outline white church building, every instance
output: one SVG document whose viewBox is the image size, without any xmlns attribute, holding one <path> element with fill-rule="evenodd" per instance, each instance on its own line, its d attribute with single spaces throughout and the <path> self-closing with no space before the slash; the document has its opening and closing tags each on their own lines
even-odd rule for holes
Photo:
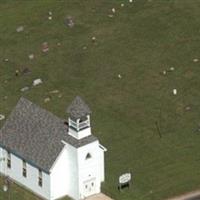
<svg viewBox="0 0 200 200">
<path fill-rule="evenodd" d="M 107 149 L 101 145 L 96 137 L 91 134 L 90 116 L 91 112 L 89 108 L 78 95 L 67 109 L 68 116 L 68 120 L 64 120 L 41 108 L 22 96 L 3 126 L 0 131 L 0 173 L 5 176 L 43 198 L 49 200 L 54 200 L 66 196 L 66 195 L 76 200 L 80 200 L 91 195 L 99 193 L 101 189 L 101 184 L 104 180 L 104 153 Z"/>
</svg>

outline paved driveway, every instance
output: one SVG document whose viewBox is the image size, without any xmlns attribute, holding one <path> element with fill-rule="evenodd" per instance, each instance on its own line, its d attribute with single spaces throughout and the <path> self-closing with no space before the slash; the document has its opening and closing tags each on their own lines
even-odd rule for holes
<svg viewBox="0 0 200 200">
<path fill-rule="evenodd" d="M 102 193 L 94 195 L 93 195 L 85 199 L 88 200 L 114 200 Z"/>
</svg>

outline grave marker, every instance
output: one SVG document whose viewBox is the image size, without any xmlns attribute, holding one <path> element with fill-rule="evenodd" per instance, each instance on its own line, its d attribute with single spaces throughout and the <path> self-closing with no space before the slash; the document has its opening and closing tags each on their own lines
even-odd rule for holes
<svg viewBox="0 0 200 200">
<path fill-rule="evenodd" d="M 17 26 L 16 32 L 19 32 L 17 33 L 24 31 L 24 27 L 23 26 L 19 26 L 18 28 Z"/>
<path fill-rule="evenodd" d="M 4 120 L 5 119 L 5 115 L 1 114 L 0 115 L 0 121 Z"/>
<path fill-rule="evenodd" d="M 177 89 L 173 89 L 173 94 L 176 95 L 177 95 Z"/>
<path fill-rule="evenodd" d="M 41 79 L 35 79 L 33 82 L 33 86 L 36 86 L 43 83 Z"/>
</svg>

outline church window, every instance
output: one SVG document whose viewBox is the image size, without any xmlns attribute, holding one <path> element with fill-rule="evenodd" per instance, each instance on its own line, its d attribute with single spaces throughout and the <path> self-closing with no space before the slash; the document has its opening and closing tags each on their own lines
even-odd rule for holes
<svg viewBox="0 0 200 200">
<path fill-rule="evenodd" d="M 90 153 L 87 153 L 85 160 L 86 158 L 86 160 L 91 158 L 92 157 Z"/>
<path fill-rule="evenodd" d="M 7 167 L 10 168 L 11 168 L 11 156 L 10 152 L 7 152 Z"/>
<path fill-rule="evenodd" d="M 23 161 L 23 167 L 22 171 L 23 169 L 22 173 L 25 178 L 27 175 L 26 163 L 24 159 Z"/>
<path fill-rule="evenodd" d="M 42 172 L 39 168 L 38 174 L 39 172 L 38 177 L 38 184 L 41 188 L 43 184 L 42 176 Z"/>
</svg>

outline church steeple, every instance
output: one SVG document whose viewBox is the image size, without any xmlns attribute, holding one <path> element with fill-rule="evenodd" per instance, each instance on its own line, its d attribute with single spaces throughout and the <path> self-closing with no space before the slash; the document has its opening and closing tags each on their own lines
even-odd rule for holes
<svg viewBox="0 0 200 200">
<path fill-rule="evenodd" d="M 90 121 L 90 117 L 91 111 L 87 104 L 83 101 L 81 97 L 77 96 L 76 96 L 74 100 L 72 101 L 71 105 L 67 108 L 67 112 L 69 116 L 68 119 L 69 130 L 69 134 L 77 139 L 80 139 L 89 135 L 91 135 Z"/>
</svg>

